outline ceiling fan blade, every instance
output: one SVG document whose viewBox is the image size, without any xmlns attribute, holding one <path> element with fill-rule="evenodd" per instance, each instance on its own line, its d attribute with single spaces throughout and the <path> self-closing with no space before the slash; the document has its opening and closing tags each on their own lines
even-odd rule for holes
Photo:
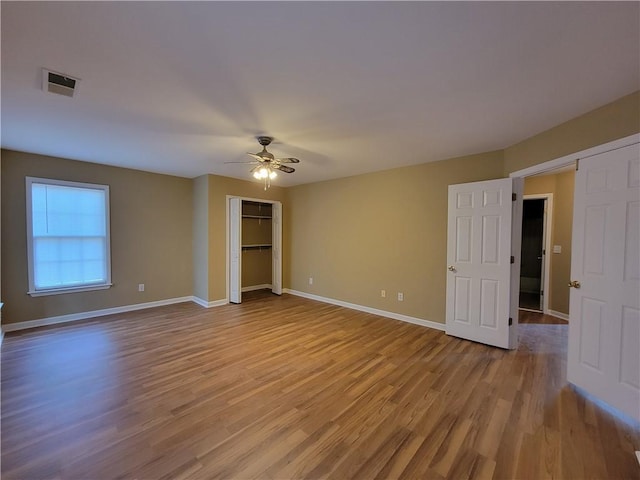
<svg viewBox="0 0 640 480">
<path fill-rule="evenodd" d="M 275 165 L 272 167 L 276 168 L 281 171 L 287 173 L 292 173 L 296 170 L 294 168 L 286 166 L 287 165 Z"/>
<path fill-rule="evenodd" d="M 265 161 L 264 160 L 260 155 L 248 152 L 247 153 L 247 154 L 253 157 L 257 160 L 261 162 Z"/>
<path fill-rule="evenodd" d="M 245 161 L 247 162 L 242 161 L 238 161 L 224 162 L 224 164 L 257 164 L 262 162 L 252 161 Z"/>
<path fill-rule="evenodd" d="M 282 163 L 300 163 L 300 160 L 296 158 L 290 157 L 286 158 L 280 158 L 276 159 L 277 162 Z"/>
</svg>

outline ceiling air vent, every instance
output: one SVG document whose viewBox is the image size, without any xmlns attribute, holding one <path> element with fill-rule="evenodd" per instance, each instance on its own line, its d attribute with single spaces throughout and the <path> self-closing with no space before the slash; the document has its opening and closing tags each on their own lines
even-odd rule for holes
<svg viewBox="0 0 640 480">
<path fill-rule="evenodd" d="M 43 68 L 43 91 L 63 95 L 69 97 L 73 97 L 79 80 L 68 75 L 55 72 Z"/>
</svg>

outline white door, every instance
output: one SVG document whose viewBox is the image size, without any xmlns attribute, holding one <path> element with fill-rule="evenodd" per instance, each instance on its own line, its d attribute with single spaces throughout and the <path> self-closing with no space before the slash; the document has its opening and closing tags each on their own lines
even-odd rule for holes
<svg viewBox="0 0 640 480">
<path fill-rule="evenodd" d="M 509 348 L 510 289 L 512 218 L 512 179 L 502 179 L 449 186 L 448 215 L 446 334 L 504 348 Z"/>
<path fill-rule="evenodd" d="M 546 268 L 547 250 L 547 235 L 551 233 L 547 231 L 548 214 L 549 216 L 548 205 L 548 199 L 544 199 L 544 210 L 542 224 L 542 243 L 539 258 L 541 262 L 540 277 L 540 293 L 539 310 L 546 313 L 545 304 L 547 304 L 545 295 L 548 295 L 548 290 L 546 294 L 545 293 L 546 276 L 548 273 Z"/>
<path fill-rule="evenodd" d="M 580 160 L 575 182 L 574 215 L 572 250 L 570 307 L 569 342 L 567 373 L 568 380 L 636 419 L 640 418 L 640 147 L 636 144 Z"/>
<path fill-rule="evenodd" d="M 230 259 L 229 270 L 229 301 L 233 303 L 241 303 L 241 282 L 242 260 L 242 247 L 241 243 L 242 235 L 242 200 L 239 198 L 229 198 L 229 238 L 230 246 L 229 251 Z"/>
<path fill-rule="evenodd" d="M 272 293 L 280 295 L 282 294 L 282 263 L 281 259 L 282 245 L 282 206 L 280 202 L 275 202 L 272 206 Z"/>
</svg>

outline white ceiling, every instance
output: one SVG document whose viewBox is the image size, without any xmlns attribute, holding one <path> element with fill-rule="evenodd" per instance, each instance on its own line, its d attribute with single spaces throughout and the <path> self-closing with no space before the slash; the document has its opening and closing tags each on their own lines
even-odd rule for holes
<svg viewBox="0 0 640 480">
<path fill-rule="evenodd" d="M 224 165 L 225 161 L 249 160 L 243 152 L 260 150 L 254 136 L 268 133 L 278 141 L 269 149 L 278 156 L 298 156 L 302 161 L 293 175 L 281 174 L 275 183 L 287 186 L 500 149 L 640 89 L 640 4 L 636 2 L 446 3 L 432 2 L 299 2 L 194 2 L 97 2 L 75 3 L 2 1 L 1 144 L 5 148 L 191 177 L 208 173 L 248 179 L 248 165 Z M 75 99 L 42 92 L 41 67 L 81 78 Z"/>
</svg>

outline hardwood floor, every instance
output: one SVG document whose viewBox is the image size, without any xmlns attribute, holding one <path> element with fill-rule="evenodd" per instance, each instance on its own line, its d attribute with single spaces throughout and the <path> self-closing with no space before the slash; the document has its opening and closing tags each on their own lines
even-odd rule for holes
<svg viewBox="0 0 640 480">
<path fill-rule="evenodd" d="M 640 427 L 612 415 L 566 384 L 565 370 L 567 326 L 522 324 L 519 350 L 505 351 L 446 336 L 443 332 L 287 295 L 279 297 L 257 293 L 250 302 L 207 309 L 188 303 L 105 317 L 97 320 L 8 334 L 1 349 L 2 371 L 2 479 L 221 478 L 247 479 L 330 478 L 424 478 L 569 479 L 598 478 L 639 478 L 640 470 L 633 450 L 640 450 Z"/>
<path fill-rule="evenodd" d="M 523 310 L 519 310 L 519 324 L 537 324 L 560 325 L 568 325 L 568 321 L 559 318 L 551 315 L 544 314 L 540 312 L 534 312 Z"/>
</svg>

